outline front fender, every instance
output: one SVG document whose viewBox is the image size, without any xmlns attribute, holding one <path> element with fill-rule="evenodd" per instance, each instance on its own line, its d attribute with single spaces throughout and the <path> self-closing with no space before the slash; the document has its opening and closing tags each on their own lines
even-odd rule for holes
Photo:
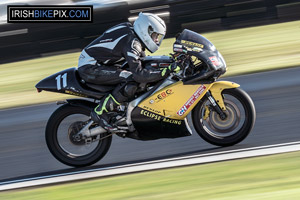
<svg viewBox="0 0 300 200">
<path fill-rule="evenodd" d="M 212 85 L 209 90 L 210 90 L 211 94 L 214 98 L 222 110 L 226 110 L 226 106 L 224 104 L 222 93 L 223 90 L 225 89 L 236 88 L 240 87 L 240 85 L 236 83 L 228 81 L 218 81 L 213 83 L 212 84 Z"/>
</svg>

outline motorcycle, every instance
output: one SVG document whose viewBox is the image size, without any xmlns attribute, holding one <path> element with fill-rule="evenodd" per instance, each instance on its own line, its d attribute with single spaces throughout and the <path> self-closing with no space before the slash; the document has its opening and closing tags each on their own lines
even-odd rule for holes
<svg viewBox="0 0 300 200">
<path fill-rule="evenodd" d="M 114 134 L 124 138 L 130 138 L 143 141 L 164 138 L 176 138 L 190 136 L 192 132 L 189 124 L 193 124 L 194 128 L 201 138 L 211 144 L 224 147 L 236 144 L 244 140 L 251 131 L 254 125 L 256 117 L 255 107 L 249 95 L 236 83 L 225 81 L 216 81 L 220 76 L 226 72 L 226 64 L 221 54 L 210 41 L 198 33 L 185 29 L 175 40 L 172 57 L 168 56 L 148 56 L 142 59 L 143 64 L 161 68 L 167 67 L 174 62 L 181 65 L 181 69 L 178 73 L 173 72 L 165 79 L 156 83 L 140 83 L 134 100 L 119 105 L 117 111 L 108 113 L 111 119 L 110 123 L 116 128 L 110 131 L 105 130 L 90 118 L 91 111 L 96 107 L 99 100 L 114 89 L 114 86 L 104 85 L 97 85 L 85 82 L 80 77 L 76 68 L 70 68 L 52 75 L 40 81 L 36 86 L 38 93 L 42 90 L 79 96 L 83 98 L 65 100 L 57 102 L 61 106 L 52 114 L 47 123 L 45 136 L 48 148 L 55 158 L 66 165 L 77 167 L 92 165 L 105 156 L 109 149 Z M 125 69 L 129 66 L 125 62 L 121 68 Z M 186 121 L 190 113 L 191 122 Z"/>
</svg>

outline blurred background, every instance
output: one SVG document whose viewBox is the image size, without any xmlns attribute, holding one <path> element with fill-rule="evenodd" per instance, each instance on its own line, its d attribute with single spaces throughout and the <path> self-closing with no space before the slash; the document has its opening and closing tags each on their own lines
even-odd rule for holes
<svg viewBox="0 0 300 200">
<path fill-rule="evenodd" d="M 185 28 L 203 33 L 215 31 L 225 30 L 291 21 L 300 19 L 300 0 L 294 0 L 216 0 L 212 1 L 208 0 L 145 0 L 141 1 L 135 0 L 58 0 L 51 1 L 30 0 L 1 0 L 0 5 L 0 64 L 44 56 L 67 52 L 74 52 L 79 51 L 108 28 L 122 22 L 127 21 L 133 22 L 139 12 L 150 12 L 158 15 L 165 20 L 167 27 L 167 37 L 171 37 Z M 49 23 L 46 25 L 43 23 L 21 24 L 7 24 L 6 5 L 25 5 L 94 5 L 93 23 Z"/>
<path fill-rule="evenodd" d="M 67 68 L 76 67 L 81 50 L 110 27 L 126 21 L 133 22 L 140 12 L 150 12 L 158 15 L 165 20 L 167 27 L 167 35 L 160 48 L 154 55 L 167 55 L 171 53 L 175 35 L 186 28 L 202 34 L 213 43 L 222 54 L 227 63 L 228 70 L 225 76 L 237 75 L 262 71 L 300 66 L 299 54 L 300 56 L 300 35 L 300 0 L 213 0 L 146 0 L 142 1 L 132 0 L 56 0 L 52 1 L 30 0 L 0 0 L 0 109 L 42 103 L 67 98 L 66 95 L 44 92 L 37 94 L 34 86 L 40 80 L 52 74 Z M 7 23 L 7 5 L 93 5 L 93 23 Z"/>
</svg>

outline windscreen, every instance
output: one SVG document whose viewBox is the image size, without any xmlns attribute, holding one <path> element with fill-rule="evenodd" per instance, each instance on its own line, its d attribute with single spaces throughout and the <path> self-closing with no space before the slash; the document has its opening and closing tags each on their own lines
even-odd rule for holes
<svg viewBox="0 0 300 200">
<path fill-rule="evenodd" d="M 201 35 L 195 32 L 186 29 L 177 37 L 173 47 L 174 52 L 181 52 L 189 54 L 198 57 L 201 61 L 206 63 L 207 64 L 212 68 L 215 70 L 222 69 L 226 71 L 226 64 L 222 56 L 216 49 L 214 45 L 207 39 Z"/>
<path fill-rule="evenodd" d="M 183 45 L 187 50 L 192 51 L 198 51 L 198 52 L 206 50 L 211 51 L 215 51 L 215 47 L 214 46 L 211 42 L 201 35 L 195 32 L 185 29 L 179 36 L 176 40 L 176 43 L 179 44 Z"/>
</svg>

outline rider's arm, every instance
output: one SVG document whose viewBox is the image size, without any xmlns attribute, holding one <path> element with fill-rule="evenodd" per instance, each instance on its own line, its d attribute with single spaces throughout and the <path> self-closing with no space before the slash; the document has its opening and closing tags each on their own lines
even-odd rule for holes
<svg viewBox="0 0 300 200">
<path fill-rule="evenodd" d="M 151 67 L 152 66 L 144 67 L 143 68 L 140 58 L 145 56 L 145 54 L 140 43 L 137 39 L 132 39 L 127 48 L 124 48 L 124 52 L 123 53 L 128 63 L 130 71 L 133 73 L 133 79 L 137 82 L 141 83 L 146 82 L 154 82 L 163 79 L 169 73 L 164 72 L 159 69 Z"/>
</svg>

